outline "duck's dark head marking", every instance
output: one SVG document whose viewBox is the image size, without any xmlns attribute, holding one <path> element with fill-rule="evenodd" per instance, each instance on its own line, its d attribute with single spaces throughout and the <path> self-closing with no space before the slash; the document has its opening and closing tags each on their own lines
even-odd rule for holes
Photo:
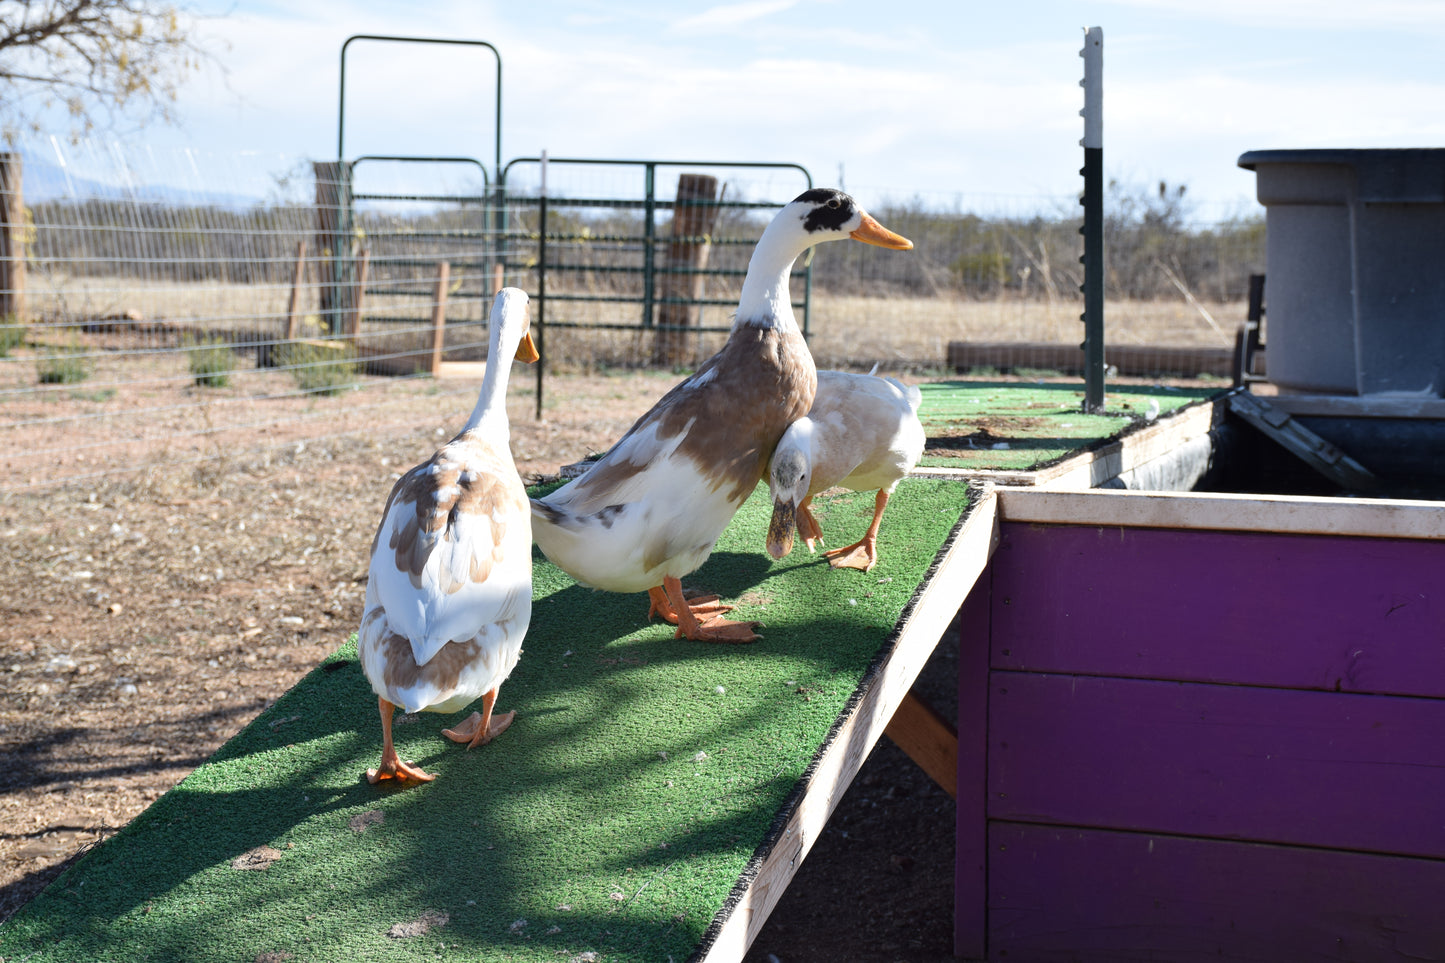
<svg viewBox="0 0 1445 963">
<path fill-rule="evenodd" d="M 814 205 L 813 209 L 804 218 L 803 225 L 806 231 L 813 233 L 819 231 L 838 231 L 857 215 L 857 205 L 850 196 L 838 190 L 827 188 L 815 188 L 802 193 L 795 199 L 794 203 L 802 202 Z"/>
</svg>

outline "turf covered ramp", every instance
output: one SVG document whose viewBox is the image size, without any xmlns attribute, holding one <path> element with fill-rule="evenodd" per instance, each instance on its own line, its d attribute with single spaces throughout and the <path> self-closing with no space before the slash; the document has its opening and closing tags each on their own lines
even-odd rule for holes
<svg viewBox="0 0 1445 963">
<path fill-rule="evenodd" d="M 645 622 L 646 597 L 592 592 L 537 557 L 534 619 L 518 669 L 502 688 L 498 708 L 517 710 L 516 724 L 495 742 L 469 752 L 442 739 L 440 729 L 460 718 L 425 714 L 395 726 L 398 752 L 438 775 L 434 783 L 403 789 L 369 786 L 361 776 L 381 752 L 376 704 L 349 642 L 127 828 L 82 858 L 0 930 L 0 958 L 38 961 L 161 960 L 220 961 L 469 959 L 651 961 L 736 958 L 750 941 L 987 559 L 992 531 L 991 498 L 952 480 L 908 479 L 888 506 L 874 572 L 836 571 L 801 548 L 776 564 L 763 551 L 770 504 L 764 491 L 743 507 L 706 566 L 685 582 L 739 603 L 732 617 L 762 620 L 764 639 L 747 647 L 674 641 L 671 626 Z M 819 518 L 831 544 L 851 542 L 868 525 L 872 492 L 821 499 Z"/>
</svg>

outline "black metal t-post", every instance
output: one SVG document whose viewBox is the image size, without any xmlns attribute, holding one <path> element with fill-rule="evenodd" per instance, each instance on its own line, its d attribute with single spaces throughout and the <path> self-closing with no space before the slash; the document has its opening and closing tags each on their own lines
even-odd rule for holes
<svg viewBox="0 0 1445 963">
<path fill-rule="evenodd" d="M 545 323 L 548 208 L 547 187 L 547 153 L 543 150 L 540 154 L 539 210 L 538 225 L 538 296 L 536 306 L 533 312 L 534 339 L 539 358 L 536 364 L 535 421 L 543 421 L 544 387 L 546 357 L 543 353 L 545 345 Z"/>
<path fill-rule="evenodd" d="M 1103 33 L 1100 27 L 1086 28 L 1084 46 L 1080 53 L 1084 61 L 1084 77 L 1081 83 L 1085 93 L 1085 104 L 1081 114 L 1084 119 L 1084 165 L 1081 171 L 1085 182 L 1081 202 L 1084 209 L 1082 228 L 1084 253 L 1081 258 L 1084 269 L 1084 312 L 1081 317 L 1085 330 L 1082 348 L 1085 354 L 1085 396 L 1082 407 L 1085 412 L 1099 412 L 1105 409 L 1104 295 L 1105 288 L 1103 218 L 1102 103 L 1102 55 Z"/>
</svg>

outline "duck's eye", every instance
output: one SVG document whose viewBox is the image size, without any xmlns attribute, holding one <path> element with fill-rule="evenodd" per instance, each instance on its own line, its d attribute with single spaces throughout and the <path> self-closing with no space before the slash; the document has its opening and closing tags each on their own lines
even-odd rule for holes
<svg viewBox="0 0 1445 963">
<path fill-rule="evenodd" d="M 838 209 L 841 205 L 841 201 L 836 198 L 832 198 L 827 202 L 827 206 L 831 209 Z"/>
</svg>

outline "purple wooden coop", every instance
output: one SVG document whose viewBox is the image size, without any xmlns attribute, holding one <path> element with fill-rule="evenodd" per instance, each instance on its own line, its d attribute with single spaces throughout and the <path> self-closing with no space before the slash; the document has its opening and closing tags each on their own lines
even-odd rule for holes
<svg viewBox="0 0 1445 963">
<path fill-rule="evenodd" d="M 1445 511 L 1433 503 L 1254 496 L 998 490 L 998 548 L 965 602 L 960 643 L 956 951 L 961 957 L 988 960 L 1439 959 L 1445 954 Z"/>
<path fill-rule="evenodd" d="M 1269 235 L 1269 372 L 1278 394 L 1220 399 L 1231 415 L 1157 459 L 1167 470 L 1139 470 L 1126 488 L 1225 486 L 1220 494 L 999 489 L 979 507 L 996 528 L 995 551 L 962 606 L 959 679 L 956 954 L 986 960 L 1445 960 L 1445 502 L 1445 356 L 1445 151 L 1255 151 L 1239 161 L 1257 174 Z M 1402 493 L 1427 499 L 1317 497 L 1349 476 L 1319 459 L 1322 451 L 1363 470 L 1376 495 Z"/>
</svg>

